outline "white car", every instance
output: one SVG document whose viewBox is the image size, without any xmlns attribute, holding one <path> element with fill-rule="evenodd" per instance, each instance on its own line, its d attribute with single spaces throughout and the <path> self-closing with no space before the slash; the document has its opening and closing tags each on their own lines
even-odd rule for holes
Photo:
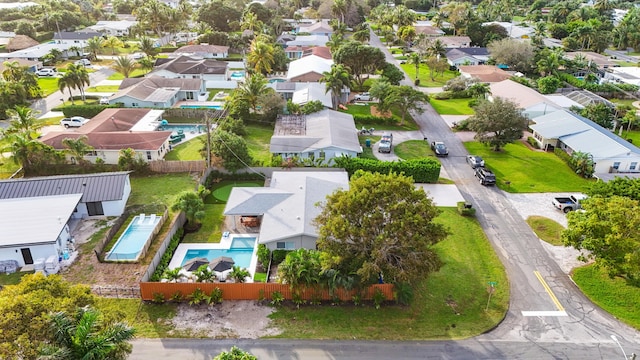
<svg viewBox="0 0 640 360">
<path fill-rule="evenodd" d="M 57 74 L 57 72 L 55 68 L 44 68 L 36 71 L 36 75 L 41 76 L 56 76 Z"/>
<path fill-rule="evenodd" d="M 91 62 L 87 59 L 80 59 L 75 62 L 75 65 L 81 65 L 87 67 L 91 66 Z"/>
<path fill-rule="evenodd" d="M 355 95 L 354 100 L 357 101 L 370 101 L 371 99 L 371 97 L 369 93 L 367 92 L 363 92 L 365 93 L 362 93 Z"/>
<path fill-rule="evenodd" d="M 131 58 L 135 60 L 139 60 L 145 57 L 145 54 L 143 53 L 135 53 L 131 55 Z"/>
<path fill-rule="evenodd" d="M 111 104 L 109 102 L 109 98 L 108 96 L 104 96 L 100 98 L 99 103 L 101 105 L 107 105 Z"/>
<path fill-rule="evenodd" d="M 63 118 L 60 122 L 60 124 L 66 128 L 73 127 L 80 127 L 85 124 L 90 120 L 80 116 L 75 116 L 73 117 L 67 118 Z"/>
</svg>

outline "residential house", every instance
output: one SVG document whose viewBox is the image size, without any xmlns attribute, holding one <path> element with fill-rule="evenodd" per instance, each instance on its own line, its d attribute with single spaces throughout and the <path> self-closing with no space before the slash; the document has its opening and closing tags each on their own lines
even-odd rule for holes
<svg viewBox="0 0 640 360">
<path fill-rule="evenodd" d="M 477 47 L 469 48 L 459 48 L 447 49 L 446 56 L 448 64 L 456 67 L 462 65 L 481 65 L 486 63 L 489 59 L 489 53 L 487 48 Z"/>
<path fill-rule="evenodd" d="M 9 58 L 7 59 L 3 59 L 3 60 L 0 64 L 0 75 L 5 69 L 4 62 L 17 62 L 19 66 L 25 67 L 26 66 L 30 72 L 34 72 L 38 70 L 42 65 L 42 62 L 38 61 L 34 61 L 17 58 Z"/>
<path fill-rule="evenodd" d="M 215 84 L 217 82 L 227 82 L 229 75 L 228 71 L 229 65 L 227 62 L 211 59 L 195 58 L 183 55 L 172 59 L 163 58 L 156 59 L 154 70 L 148 75 L 169 78 L 198 79 L 205 80 L 205 88 L 218 88 L 221 86 L 211 86 L 207 83 Z"/>
<path fill-rule="evenodd" d="M 286 55 L 288 59 L 293 60 L 298 59 L 302 57 L 306 51 L 308 51 L 314 47 L 308 46 L 289 46 L 284 49 L 285 55 Z"/>
<path fill-rule="evenodd" d="M 437 39 L 442 43 L 445 48 L 467 48 L 471 46 L 471 39 L 467 36 L 442 36 Z"/>
<path fill-rule="evenodd" d="M 489 22 L 482 23 L 482 26 L 494 25 L 498 25 L 504 28 L 509 36 L 514 39 L 530 39 L 534 34 L 536 30 L 531 27 L 527 26 L 523 24 L 516 24 L 509 22 L 502 22 L 495 21 Z"/>
<path fill-rule="evenodd" d="M 68 223 L 83 194 L 68 194 L 64 195 L 6 199 L 0 200 L 0 211 L 3 215 L 0 219 L 0 228 L 2 232 L 0 239 L 0 259 L 7 261 L 13 260 L 20 267 L 33 264 L 37 261 L 43 264 L 51 259 L 57 264 L 59 258 L 72 240 Z"/>
<path fill-rule="evenodd" d="M 171 147 L 169 142 L 172 131 L 158 131 L 164 110 L 140 109 L 108 108 L 93 118 L 86 124 L 76 130 L 72 130 L 57 132 L 49 132 L 39 140 L 57 150 L 64 150 L 63 140 L 67 138 L 76 139 L 86 136 L 86 143 L 95 149 L 84 155 L 84 159 L 94 162 L 99 158 L 106 164 L 117 164 L 120 156 L 120 150 L 131 148 L 136 153 L 136 157 L 145 161 L 162 160 Z"/>
<path fill-rule="evenodd" d="M 629 84 L 633 85 L 640 86 L 640 67 L 615 67 L 613 68 L 609 68 L 604 74 L 604 80 L 613 82 Z"/>
<path fill-rule="evenodd" d="M 0 45 L 4 45 L 4 46 L 8 45 L 11 40 L 16 36 L 15 32 L 7 31 L 0 31 Z"/>
<path fill-rule="evenodd" d="M 324 58 L 316 55 L 310 55 L 290 62 L 287 74 L 287 81 L 292 82 L 318 82 L 322 77 L 324 72 L 330 72 L 333 64 L 333 60 Z"/>
<path fill-rule="evenodd" d="M 308 159 L 312 161 L 320 160 L 323 164 L 330 164 L 335 157 L 348 156 L 354 157 L 363 151 L 358 139 L 354 121 L 352 115 L 326 109 L 319 112 L 306 115 L 281 115 L 276 121 L 274 132 L 270 142 L 270 152 L 274 155 L 279 155 L 284 158 L 297 157 L 303 160 Z"/>
<path fill-rule="evenodd" d="M 499 97 L 507 99 L 515 103 L 519 108 L 523 109 L 523 114 L 531 119 L 556 111 L 564 109 L 569 109 L 573 107 L 583 108 L 582 105 L 560 94 L 554 94 L 544 95 L 531 88 L 511 80 L 505 80 L 500 82 L 490 84 L 491 93 L 487 97 L 489 101 L 493 101 L 494 97 Z"/>
<path fill-rule="evenodd" d="M 85 29 L 87 31 L 91 31 L 100 33 L 105 36 L 114 36 L 119 37 L 128 36 L 131 28 L 137 24 L 137 21 L 125 20 L 121 20 L 117 21 L 99 21 L 94 25 L 90 26 Z"/>
<path fill-rule="evenodd" d="M 0 200 L 24 198 L 34 198 L 80 194 L 81 197 L 72 210 L 71 217 L 76 219 L 91 216 L 119 216 L 123 213 L 131 191 L 129 172 L 109 172 L 103 173 L 63 175 L 3 180 L 0 181 Z"/>
<path fill-rule="evenodd" d="M 459 65 L 458 68 L 460 75 L 466 78 L 471 79 L 476 79 L 481 82 L 486 83 L 491 83 L 500 82 L 507 79 L 511 78 L 511 75 L 505 71 L 495 66 L 491 65 Z"/>
<path fill-rule="evenodd" d="M 328 41 L 329 41 L 329 37 L 324 35 L 305 35 L 303 36 L 296 36 L 295 40 L 286 43 L 287 47 L 292 46 L 325 46 Z"/>
<path fill-rule="evenodd" d="M 286 48 L 288 43 L 295 40 L 296 36 L 296 35 L 287 32 L 284 32 L 276 39 L 276 43 L 280 45 L 284 48 Z"/>
<path fill-rule="evenodd" d="M 640 148 L 614 134 L 609 130 L 604 128 L 588 119 L 565 110 L 560 110 L 532 119 L 534 124 L 529 126 L 535 138 L 543 149 L 549 150 L 559 148 L 570 154 L 577 151 L 590 154 L 595 164 L 595 174 L 602 173 L 640 173 Z"/>
<path fill-rule="evenodd" d="M 267 85 L 271 87 L 286 100 L 292 100 L 293 104 L 303 105 L 311 101 L 320 101 L 325 107 L 330 108 L 332 107 L 332 96 L 333 92 L 330 89 L 327 91 L 325 83 L 311 82 L 274 82 Z M 348 98 L 348 93 L 346 93 L 345 99 Z"/>
<path fill-rule="evenodd" d="M 330 38 L 333 33 L 333 29 L 328 23 L 328 21 L 320 21 L 310 25 L 302 25 L 298 27 L 297 33 L 303 33 L 313 35 L 320 35 L 325 36 Z"/>
<path fill-rule="evenodd" d="M 26 2 L 6 2 L 0 3 L 0 10 L 9 9 L 24 9 L 28 7 L 37 6 L 41 5 L 40 4 L 33 2 L 28 1 Z"/>
<path fill-rule="evenodd" d="M 333 59 L 332 58 L 331 50 L 329 47 L 323 46 L 315 46 L 303 52 L 303 57 L 313 55 L 329 60 Z"/>
<path fill-rule="evenodd" d="M 123 80 L 117 93 L 113 95 L 109 98 L 109 104 L 122 104 L 126 107 L 155 108 L 172 108 L 178 101 L 191 100 L 200 101 L 203 97 L 206 101 L 206 91 L 205 82 L 199 78 L 167 78 L 156 76 L 141 78 L 128 78 Z"/>
<path fill-rule="evenodd" d="M 605 69 L 614 67 L 619 66 L 618 63 L 612 60 L 607 56 L 593 52 L 587 51 L 577 51 L 575 52 L 568 52 L 564 54 L 564 58 L 570 60 L 574 61 L 578 58 L 582 58 L 585 62 L 585 64 L 593 64 L 597 65 L 598 69 Z"/>
<path fill-rule="evenodd" d="M 200 44 L 198 45 L 189 45 L 183 46 L 175 50 L 174 54 L 181 56 L 199 57 L 207 59 L 220 58 L 228 58 L 229 48 L 230 47 L 226 46 L 203 44 Z"/>
<path fill-rule="evenodd" d="M 89 39 L 96 37 L 100 37 L 103 35 L 98 32 L 55 32 L 53 39 L 55 43 L 61 45 L 65 45 L 77 47 L 84 49 L 87 45 Z"/>
<path fill-rule="evenodd" d="M 25 48 L 21 50 L 17 50 L 9 53 L 0 53 L 0 61 L 4 61 L 10 58 L 16 59 L 18 58 L 33 61 L 41 61 L 44 56 L 50 53 L 52 49 L 56 49 L 62 51 L 63 57 L 68 55 L 70 53 L 68 50 L 73 47 L 76 47 L 76 45 L 68 44 L 46 43 L 44 44 L 39 44 Z M 20 35 L 17 35 L 13 40 L 17 40 Z"/>
<path fill-rule="evenodd" d="M 349 186 L 348 174 L 344 171 L 274 171 L 268 187 L 233 187 L 223 213 L 226 216 L 250 216 L 260 218 L 261 222 L 258 239 L 259 244 L 264 244 L 269 250 L 283 249 L 292 250 L 301 248 L 316 249 L 316 243 L 318 236 L 318 229 L 313 221 L 320 214 L 322 202 L 326 201 L 326 197 L 338 190 L 348 190 Z"/>
</svg>

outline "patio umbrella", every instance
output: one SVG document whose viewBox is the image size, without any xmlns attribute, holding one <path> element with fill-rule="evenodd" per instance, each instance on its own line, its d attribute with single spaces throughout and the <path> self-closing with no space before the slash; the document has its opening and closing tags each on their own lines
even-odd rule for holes
<svg viewBox="0 0 640 360">
<path fill-rule="evenodd" d="M 223 272 L 232 269 L 232 268 L 235 263 L 233 259 L 229 257 L 223 256 L 222 256 L 212 260 L 209 264 L 210 269 L 217 272 Z"/>
<path fill-rule="evenodd" d="M 208 259 L 203 257 L 197 257 L 199 258 L 194 258 L 186 262 L 182 267 L 184 269 L 188 271 L 195 271 L 203 265 L 208 265 L 209 263 Z"/>
</svg>

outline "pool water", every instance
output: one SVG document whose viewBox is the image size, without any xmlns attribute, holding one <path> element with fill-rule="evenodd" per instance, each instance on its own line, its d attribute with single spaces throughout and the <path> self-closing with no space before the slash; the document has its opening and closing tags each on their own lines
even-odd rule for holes
<svg viewBox="0 0 640 360">
<path fill-rule="evenodd" d="M 244 78 L 245 76 L 245 71 L 235 71 L 229 76 L 232 78 Z"/>
<path fill-rule="evenodd" d="M 134 217 L 130 224 L 122 234 L 106 257 L 107 260 L 136 260 L 145 245 L 154 232 L 161 218 L 157 216 L 153 218 L 147 215 L 141 220 L 141 216 L 139 215 Z"/>
<path fill-rule="evenodd" d="M 205 125 L 191 124 L 181 124 L 179 125 L 164 125 L 160 126 L 158 130 L 165 131 L 171 131 L 174 133 L 178 133 L 179 130 L 182 130 L 184 134 L 193 133 L 203 133 L 207 131 Z"/>
<path fill-rule="evenodd" d="M 230 249 L 219 249 L 205 250 L 193 249 L 187 250 L 182 262 L 181 266 L 185 264 L 189 260 L 200 257 L 205 257 L 210 261 L 221 256 L 231 257 L 234 261 L 236 266 L 248 269 L 250 266 L 252 256 L 255 245 L 256 239 L 255 237 L 238 237 L 233 239 Z"/>
<path fill-rule="evenodd" d="M 219 110 L 223 109 L 223 106 L 217 105 L 181 105 L 180 108 L 187 109 L 199 109 L 203 108 L 210 109 L 214 109 Z"/>
</svg>

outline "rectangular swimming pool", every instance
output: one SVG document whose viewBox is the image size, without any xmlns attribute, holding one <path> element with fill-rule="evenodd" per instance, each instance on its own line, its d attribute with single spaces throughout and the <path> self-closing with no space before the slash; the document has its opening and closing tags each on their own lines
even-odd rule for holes
<svg viewBox="0 0 640 360">
<path fill-rule="evenodd" d="M 187 109 L 198 109 L 202 108 L 209 109 L 214 109 L 219 110 L 223 109 L 223 106 L 219 105 L 181 105 L 180 108 Z"/>
<path fill-rule="evenodd" d="M 179 130 L 182 130 L 186 134 L 198 134 L 206 132 L 206 126 L 198 124 L 183 124 L 177 125 L 170 124 L 166 125 L 161 125 L 157 130 L 166 131 L 171 131 L 174 133 L 178 133 Z"/>
<path fill-rule="evenodd" d="M 210 261 L 221 256 L 227 256 L 234 259 L 235 265 L 244 268 L 249 269 L 256 241 L 256 237 L 237 237 L 232 240 L 231 245 L 229 249 L 211 249 L 207 250 L 203 249 L 188 249 L 180 265 L 184 265 L 189 260 L 200 257 L 205 257 Z"/>
<path fill-rule="evenodd" d="M 146 215 L 142 214 L 134 217 L 132 221 L 121 235 L 105 258 L 106 260 L 117 261 L 133 261 L 137 260 L 140 253 L 146 244 L 156 232 L 162 216 Z"/>
</svg>

